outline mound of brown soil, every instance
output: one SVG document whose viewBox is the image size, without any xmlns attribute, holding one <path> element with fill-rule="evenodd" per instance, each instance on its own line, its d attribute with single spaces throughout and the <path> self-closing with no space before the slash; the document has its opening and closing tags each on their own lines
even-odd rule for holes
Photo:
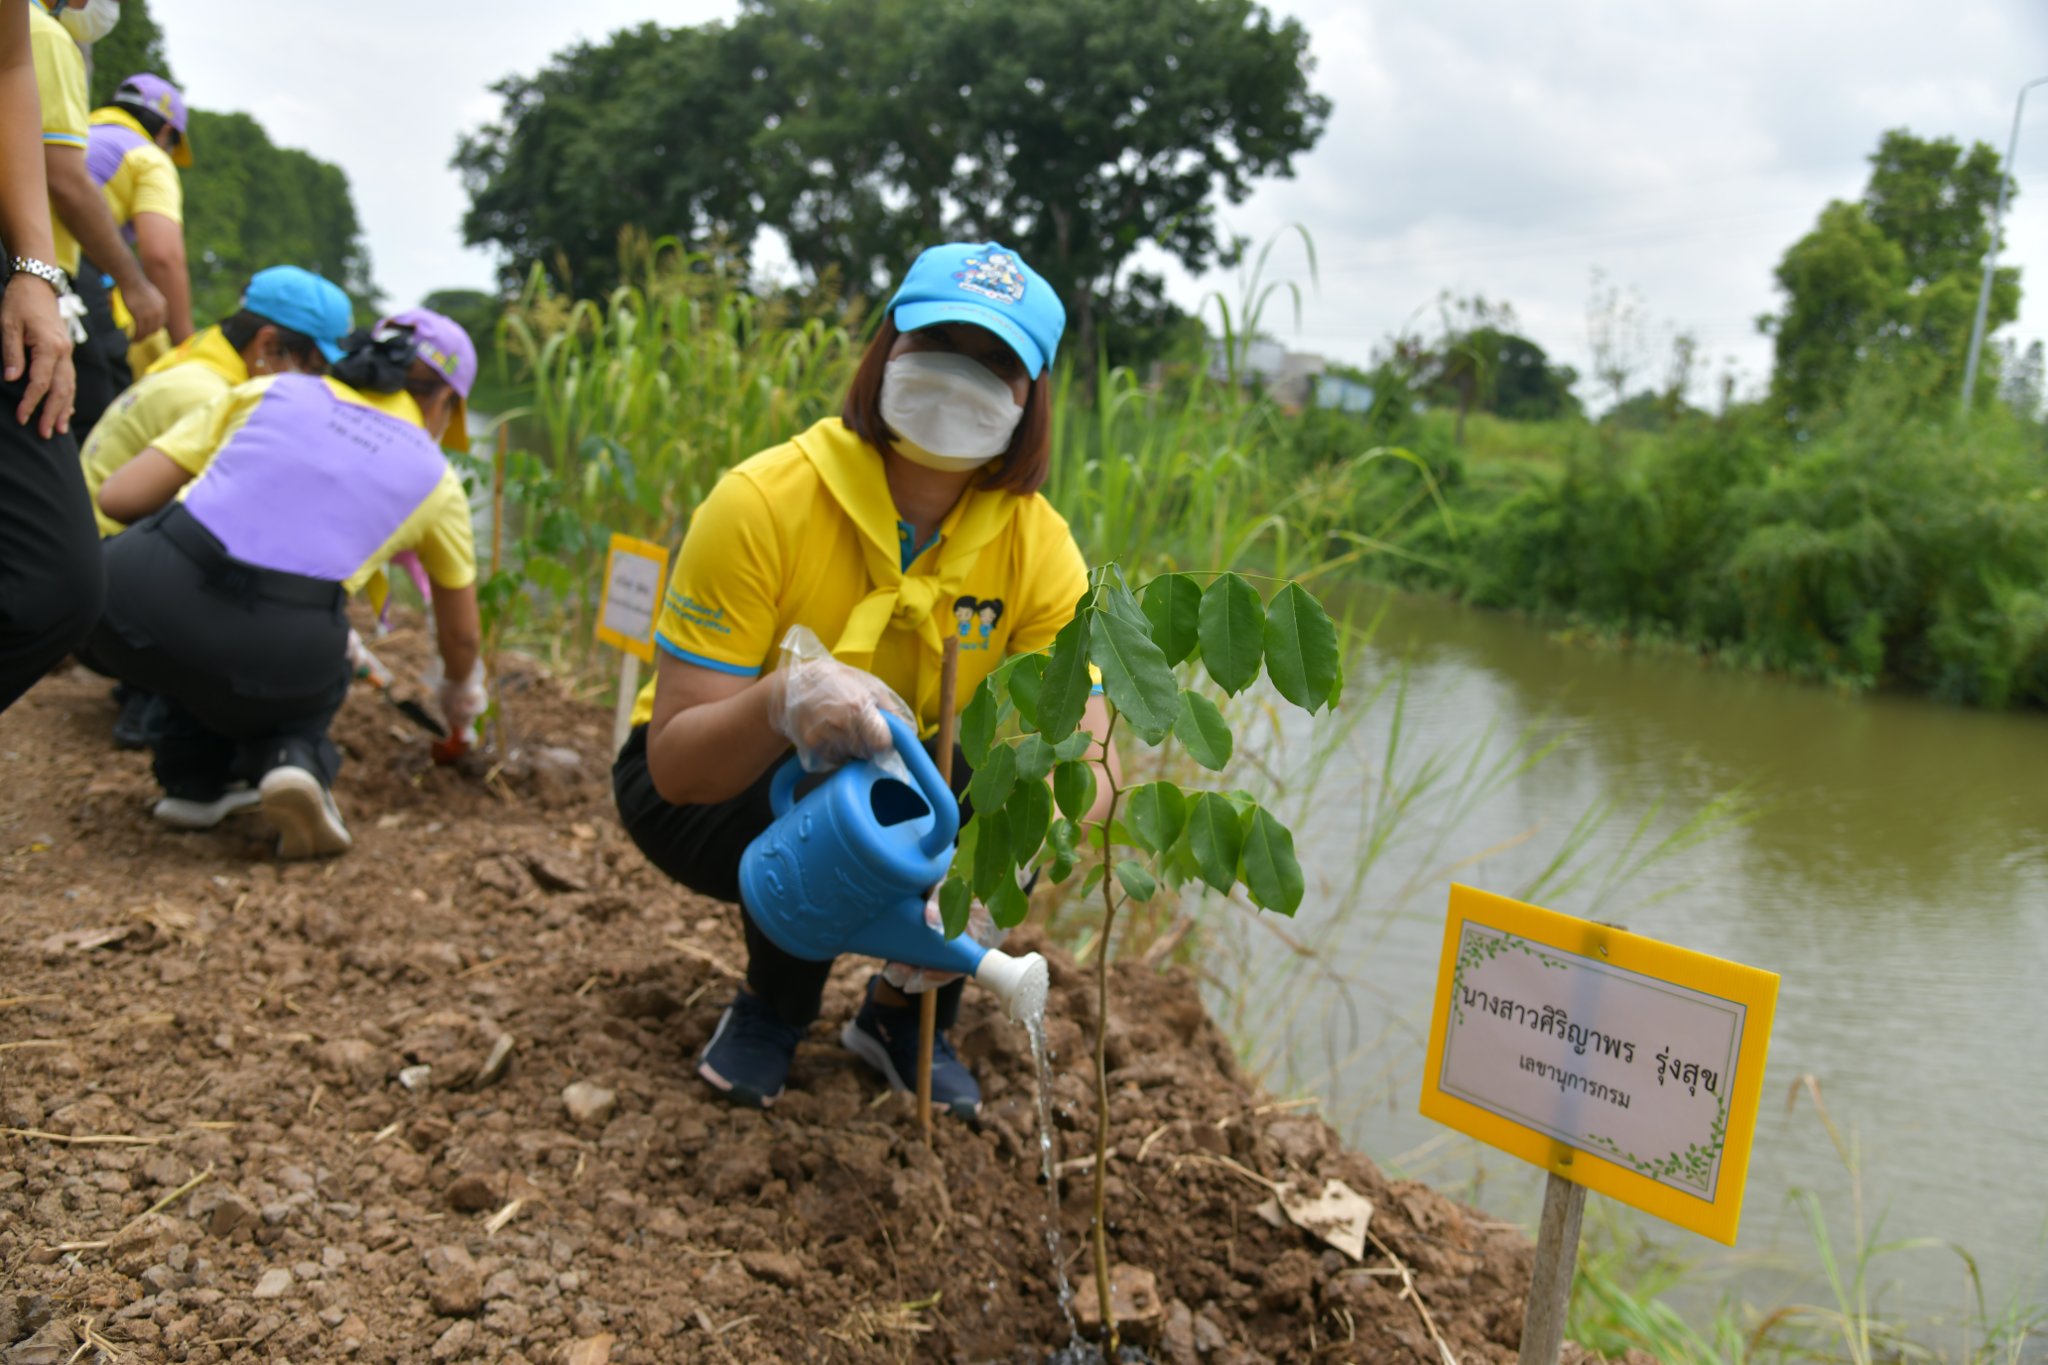
<svg viewBox="0 0 2048 1365">
<path fill-rule="evenodd" d="M 912 1118 L 834 1040 L 868 968 L 844 964 L 782 1104 L 767 1116 L 717 1104 L 691 1071 L 743 959 L 733 911 L 682 893 L 648 868 L 615 825 L 609 802 L 606 717 L 530 668 L 506 680 L 518 738 L 538 758 L 468 775 L 429 765 L 425 737 L 372 695 L 352 696 L 336 729 L 352 759 L 336 791 L 359 842 L 351 856 L 314 866 L 275 863 L 259 816 L 182 836 L 152 822 L 146 758 L 110 749 L 108 685 L 79 671 L 46 680 L 0 725 L 0 1362 L 89 1360 L 1038 1361 L 1070 1338 L 1052 1283 L 1030 1064 L 1022 1036 L 970 992 L 961 1042 L 989 1091 L 986 1126 L 944 1125 L 927 1153 Z M 1113 1256 L 1153 1273 L 1163 1306 L 1149 1351 L 1169 1362 L 1442 1361 L 1511 1361 L 1531 1259 L 1525 1240 L 1417 1184 L 1391 1183 L 1306 1110 L 1274 1105 L 1242 1076 L 1185 974 L 1126 964 L 1115 972 Z M 1092 1127 L 1089 982 L 1054 945 L 1053 1039 L 1067 1271 L 1086 1293 L 1087 1133 Z M 1371 1197 L 1379 1241 L 1359 1263 L 1254 1215 L 1268 1180 L 1333 1177 Z M 396 663 L 418 663 L 418 634 L 384 648 Z"/>
</svg>

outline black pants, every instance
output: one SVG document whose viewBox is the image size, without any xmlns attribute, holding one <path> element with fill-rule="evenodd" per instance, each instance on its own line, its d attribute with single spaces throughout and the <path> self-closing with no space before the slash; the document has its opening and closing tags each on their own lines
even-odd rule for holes
<svg viewBox="0 0 2048 1365">
<path fill-rule="evenodd" d="M 82 443 L 116 398 L 133 381 L 127 358 L 130 340 L 125 330 L 115 323 L 112 310 L 112 292 L 102 273 L 87 259 L 74 279 L 74 289 L 86 306 L 87 341 L 75 348 L 73 357 L 77 380 L 77 394 L 71 433 Z"/>
<path fill-rule="evenodd" d="M 86 649 L 91 664 L 124 682 L 164 696 L 168 704 L 163 730 L 154 746 L 154 772 L 168 796 L 214 800 L 234 778 L 254 782 L 274 767 L 289 764 L 310 770 L 329 786 L 340 769 L 340 755 L 326 732 L 348 689 L 346 597 L 336 583 L 250 566 L 228 556 L 213 535 L 176 503 L 105 542 L 107 607 Z"/>
<path fill-rule="evenodd" d="M 740 795 L 720 803 L 687 806 L 668 803 L 655 791 L 648 765 L 646 726 L 635 727 L 616 759 L 613 773 L 615 797 L 624 827 L 644 854 L 663 873 L 693 891 L 716 900 L 740 904 L 748 953 L 746 988 L 770 1006 L 784 1023 L 803 1028 L 818 1016 L 832 960 L 812 962 L 785 952 L 761 931 L 741 899 L 738 876 L 741 853 L 774 819 L 769 797 L 774 765 Z M 938 1026 L 949 1029 L 957 1015 L 965 981 L 956 981 L 938 991 Z M 956 794 L 963 792 L 972 773 L 956 746 L 952 784 Z M 971 808 L 962 800 L 962 821 L 971 817 Z"/>
<path fill-rule="evenodd" d="M 69 434 L 43 439 L 32 426 L 20 426 L 13 416 L 22 396 L 25 381 L 0 382 L 0 712 L 4 710 L 87 635 L 99 613 L 103 593 L 99 540 L 83 478 L 76 440 Z"/>
</svg>

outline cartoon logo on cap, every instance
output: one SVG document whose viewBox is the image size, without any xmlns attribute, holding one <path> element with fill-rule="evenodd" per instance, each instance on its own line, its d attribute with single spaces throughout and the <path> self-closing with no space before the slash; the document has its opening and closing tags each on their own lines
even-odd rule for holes
<svg viewBox="0 0 2048 1365">
<path fill-rule="evenodd" d="M 417 339 L 416 354 L 427 361 L 451 380 L 455 378 L 459 369 L 459 362 L 455 356 L 424 339 Z"/>
<path fill-rule="evenodd" d="M 1026 282 L 1019 264 L 1013 256 L 1002 252 L 990 252 L 983 256 L 971 256 L 966 259 L 966 268 L 952 276 L 962 289 L 999 302 L 1013 305 L 1021 302 L 1025 292 Z"/>
</svg>

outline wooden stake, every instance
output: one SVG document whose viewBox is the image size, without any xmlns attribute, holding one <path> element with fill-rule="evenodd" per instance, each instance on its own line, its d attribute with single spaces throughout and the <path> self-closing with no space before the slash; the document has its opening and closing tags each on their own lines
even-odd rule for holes
<svg viewBox="0 0 2048 1365">
<path fill-rule="evenodd" d="M 1586 1192 L 1585 1188 L 1553 1173 L 1547 1179 L 1530 1288 L 1526 1301 L 1518 1365 L 1558 1365 L 1575 1271 Z"/>
<path fill-rule="evenodd" d="M 492 472 L 492 517 L 489 571 L 493 581 L 502 570 L 502 556 L 505 478 L 509 439 L 509 421 L 501 417 L 496 428 Z M 500 647 L 504 624 L 502 619 L 494 619 L 490 635 L 487 669 L 498 753 L 501 757 L 510 753 L 511 744 L 505 721 L 501 683 Z"/>
<path fill-rule="evenodd" d="M 952 781 L 953 753 L 957 731 L 956 710 L 959 636 L 956 630 L 946 629 L 944 635 L 939 702 L 940 711 L 936 760 L 939 773 L 949 787 Z M 920 995 L 919 1040 L 916 1091 L 921 1128 L 928 1149 L 933 1141 L 931 1092 L 932 1080 L 932 1052 L 935 1045 L 937 990 L 928 989 Z"/>
<path fill-rule="evenodd" d="M 640 687 L 640 661 L 638 656 L 628 651 L 622 651 L 618 695 L 615 708 L 612 751 L 615 755 L 623 746 L 630 731 L 632 714 Z"/>
</svg>

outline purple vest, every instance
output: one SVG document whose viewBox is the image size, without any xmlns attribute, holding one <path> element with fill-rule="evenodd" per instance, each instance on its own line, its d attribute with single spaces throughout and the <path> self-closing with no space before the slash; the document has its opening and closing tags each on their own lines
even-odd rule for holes
<svg viewBox="0 0 2048 1365">
<path fill-rule="evenodd" d="M 117 172 L 126 156 L 137 147 L 151 145 L 149 140 L 128 127 L 117 124 L 94 124 L 89 128 L 87 159 L 88 172 L 96 184 L 103 189 Z M 132 247 L 134 240 L 133 221 L 121 221 L 118 226 Z"/>
<path fill-rule="evenodd" d="M 447 465 L 429 433 L 408 421 L 337 397 L 321 378 L 288 374 L 274 379 L 240 428 L 233 432 L 186 494 L 185 509 L 220 540 L 227 553 L 246 564 L 341 583 L 364 566 L 438 486 Z"/>
</svg>

